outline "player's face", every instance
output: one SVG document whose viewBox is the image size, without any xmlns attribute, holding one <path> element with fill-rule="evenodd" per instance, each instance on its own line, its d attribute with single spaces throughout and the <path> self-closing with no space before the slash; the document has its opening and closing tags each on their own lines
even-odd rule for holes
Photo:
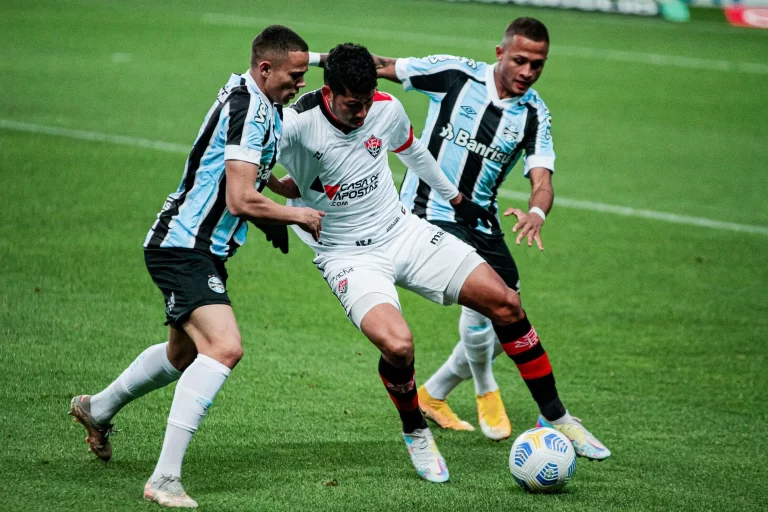
<svg viewBox="0 0 768 512">
<path fill-rule="evenodd" d="M 326 96 L 330 110 L 341 123 L 352 128 L 358 128 L 363 126 L 366 117 L 373 103 L 373 99 L 376 92 L 375 88 L 369 93 L 360 95 L 350 92 L 348 89 L 345 94 L 334 94 L 329 87 L 323 86 L 323 95 Z"/>
<path fill-rule="evenodd" d="M 274 59 L 270 64 L 269 72 L 266 77 L 265 84 L 265 93 L 273 102 L 285 105 L 294 98 L 298 93 L 300 89 L 306 85 L 304 76 L 308 69 L 308 52 L 293 51 L 288 53 L 285 57 L 278 59 Z"/>
<path fill-rule="evenodd" d="M 496 52 L 498 63 L 499 76 L 502 88 L 511 96 L 518 96 L 526 93 L 529 88 L 540 78 L 548 55 L 549 42 L 536 42 L 516 34 L 502 46 L 496 46 Z"/>
</svg>

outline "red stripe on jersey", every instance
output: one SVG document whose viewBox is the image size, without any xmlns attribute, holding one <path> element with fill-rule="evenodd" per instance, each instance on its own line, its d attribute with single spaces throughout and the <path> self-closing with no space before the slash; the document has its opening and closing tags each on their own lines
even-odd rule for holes
<svg viewBox="0 0 768 512">
<path fill-rule="evenodd" d="M 399 153 L 407 149 L 412 145 L 413 141 L 413 129 L 411 125 L 409 133 L 409 136 L 406 142 L 402 145 L 393 151 L 395 153 Z"/>
<path fill-rule="evenodd" d="M 386 93 L 382 92 L 376 91 L 374 95 L 373 101 L 392 101 L 392 96 Z"/>
<path fill-rule="evenodd" d="M 524 380 L 529 380 L 539 378 L 551 374 L 552 369 L 546 353 L 531 361 L 517 366 L 521 375 Z"/>
</svg>

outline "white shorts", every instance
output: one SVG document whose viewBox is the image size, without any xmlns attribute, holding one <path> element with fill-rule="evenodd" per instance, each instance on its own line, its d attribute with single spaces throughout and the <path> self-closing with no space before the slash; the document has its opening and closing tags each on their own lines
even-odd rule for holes
<svg viewBox="0 0 768 512">
<path fill-rule="evenodd" d="M 445 305 L 455 303 L 464 282 L 471 272 L 484 261 L 471 246 L 423 219 L 409 214 L 399 232 L 392 239 L 357 252 L 355 247 L 349 252 L 329 251 L 318 254 L 314 261 L 343 307 L 348 317 L 358 327 L 365 314 L 378 304 L 389 303 L 401 309 L 395 285 L 412 291 L 434 302 Z"/>
</svg>

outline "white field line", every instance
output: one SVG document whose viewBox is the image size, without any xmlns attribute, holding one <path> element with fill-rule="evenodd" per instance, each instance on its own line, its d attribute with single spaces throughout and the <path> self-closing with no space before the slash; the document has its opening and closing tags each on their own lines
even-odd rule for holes
<svg viewBox="0 0 768 512">
<path fill-rule="evenodd" d="M 649 219 L 683 225 L 703 227 L 726 231 L 750 233 L 768 236 L 768 227 L 733 223 L 703 218 L 607 204 L 589 201 L 556 197 L 556 205 L 560 207 L 632 217 Z M 69 138 L 94 142 L 102 142 L 145 149 L 150 149 L 187 155 L 192 147 L 187 145 L 146 139 L 128 136 L 114 135 L 96 132 L 50 126 L 0 119 L 0 129 Z M 526 201 L 530 194 L 503 189 L 499 189 L 499 196 L 509 199 Z M 402 179 L 402 175 L 395 178 Z"/>
<path fill-rule="evenodd" d="M 762 75 L 768 75 L 768 64 L 739 61 L 722 60 L 617 50 L 599 49 L 559 45 L 553 45 L 550 54 L 557 56 L 624 62 L 699 70 L 733 72 Z M 344 37 L 378 38 L 388 40 L 394 38 L 416 42 L 427 42 L 446 45 L 451 47 L 464 46 L 487 49 L 492 49 L 497 42 L 490 39 L 450 36 L 393 30 L 353 27 L 343 27 Z M 216 25 L 248 27 L 256 29 L 281 21 L 232 15 L 209 13 L 203 15 L 203 22 Z M 339 26 L 316 22 L 291 22 L 291 25 L 300 30 L 327 33 L 339 32 Z"/>
</svg>

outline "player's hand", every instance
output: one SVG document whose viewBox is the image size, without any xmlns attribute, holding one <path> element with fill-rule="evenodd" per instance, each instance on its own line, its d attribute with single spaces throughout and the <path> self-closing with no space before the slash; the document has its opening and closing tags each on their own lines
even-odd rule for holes
<svg viewBox="0 0 768 512">
<path fill-rule="evenodd" d="M 312 235 L 315 241 L 319 240 L 322 227 L 322 219 L 326 214 L 325 212 L 306 207 L 298 208 L 299 217 L 296 223 L 300 228 Z"/>
<path fill-rule="evenodd" d="M 499 228 L 498 220 L 494 214 L 459 194 L 457 203 L 450 202 L 456 213 L 457 218 L 463 223 L 467 224 L 471 227 L 476 227 L 478 222 L 487 228 Z"/>
<path fill-rule="evenodd" d="M 254 225 L 259 229 L 265 233 L 267 241 L 271 242 L 274 248 L 280 249 L 283 254 L 287 254 L 289 250 L 288 234 L 286 225 L 276 225 L 255 223 Z"/>
<path fill-rule="evenodd" d="M 527 244 L 530 248 L 534 239 L 540 251 L 544 250 L 541 238 L 541 228 L 545 221 L 538 215 L 534 213 L 526 213 L 516 208 L 508 208 L 504 213 L 504 217 L 513 215 L 517 218 L 517 222 L 512 229 L 513 233 L 519 232 L 515 243 L 519 246 L 522 240 L 527 236 Z"/>
</svg>

